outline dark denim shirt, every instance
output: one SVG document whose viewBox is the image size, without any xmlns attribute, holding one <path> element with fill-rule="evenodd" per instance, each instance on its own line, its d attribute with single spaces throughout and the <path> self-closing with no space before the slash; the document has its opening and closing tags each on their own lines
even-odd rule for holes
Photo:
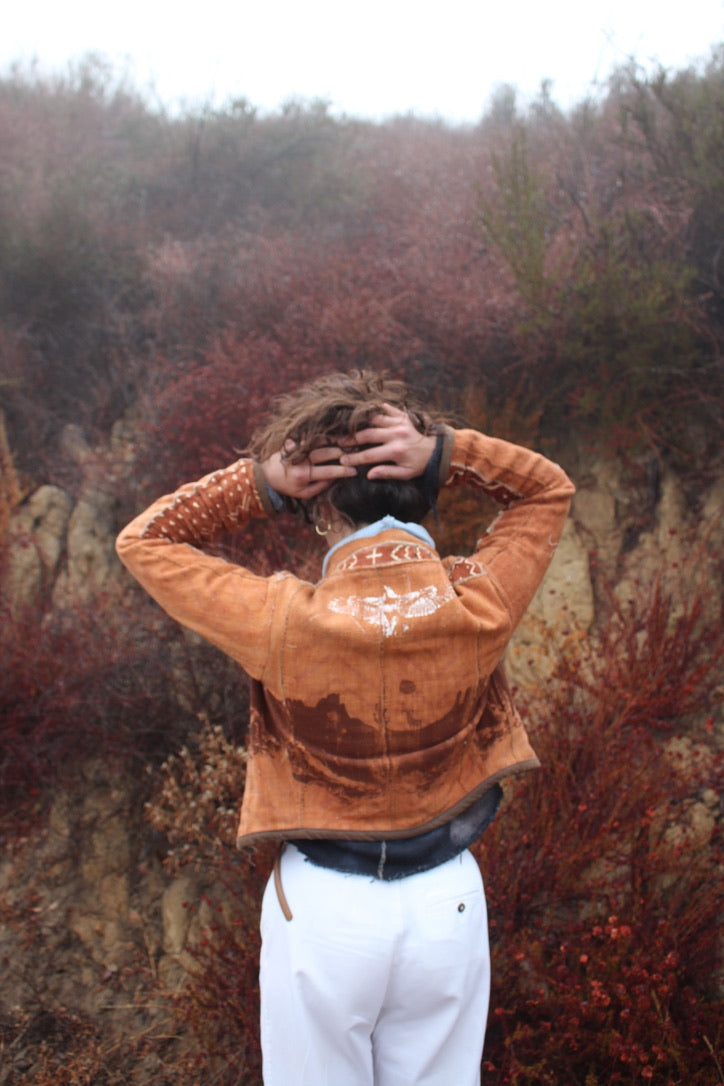
<svg viewBox="0 0 724 1086">
<path fill-rule="evenodd" d="M 503 794 L 501 786 L 496 783 L 459 815 L 446 824 L 419 836 L 402 839 L 375 841 L 293 840 L 294 846 L 315 865 L 346 873 L 361 874 L 385 880 L 392 880 L 434 868 L 457 855 L 478 839 L 493 819 L 499 807 Z"/>
</svg>

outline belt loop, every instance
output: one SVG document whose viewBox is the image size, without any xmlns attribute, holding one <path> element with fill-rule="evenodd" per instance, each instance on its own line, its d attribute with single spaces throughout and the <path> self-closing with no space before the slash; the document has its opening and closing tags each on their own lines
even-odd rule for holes
<svg viewBox="0 0 724 1086">
<path fill-rule="evenodd" d="M 285 845 L 283 841 L 275 859 L 273 871 L 274 883 L 278 900 L 284 916 L 287 921 L 293 920 L 293 915 L 289 906 L 282 884 L 280 866 L 281 856 L 284 850 Z"/>
</svg>

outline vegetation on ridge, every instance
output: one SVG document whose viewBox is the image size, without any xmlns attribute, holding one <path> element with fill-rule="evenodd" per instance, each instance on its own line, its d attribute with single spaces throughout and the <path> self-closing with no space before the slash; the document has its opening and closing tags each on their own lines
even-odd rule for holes
<svg viewBox="0 0 724 1086">
<path fill-rule="evenodd" d="M 664 464 L 680 474 L 691 502 L 720 467 L 724 249 L 724 51 L 695 69 L 642 79 L 633 65 L 616 73 L 605 96 L 562 114 L 544 93 L 524 111 L 502 91 L 476 127 L 452 128 L 407 117 L 379 125 L 333 117 L 317 102 L 261 117 L 246 101 L 173 119 L 156 111 L 94 61 L 65 79 L 6 76 L 0 84 L 0 565 L 10 560 L 5 534 L 13 511 L 43 482 L 77 495 L 89 481 L 112 492 L 116 526 L 158 493 L 234 457 L 278 389 L 327 370 L 369 366 L 394 371 L 478 426 L 548 448 L 617 457 L 634 482 L 648 486 Z M 718 559 L 702 543 L 676 576 L 633 585 L 624 604 L 594 566 L 598 611 L 593 628 L 567 640 L 565 656 L 527 708 L 546 772 L 520 782 L 479 848 L 490 903 L 495 988 L 483 1076 L 489 1084 L 709 1086 L 724 1079 L 721 1064 L 721 977 L 716 925 L 721 909 L 719 826 L 715 808 L 722 767 L 712 705 L 721 686 Z M 0 601 L 0 811 L 10 836 L 57 779 L 92 750 L 134 778 L 169 874 L 202 864 L 217 891 L 195 907 L 207 917 L 180 990 L 165 989 L 142 947 L 130 973 L 174 1014 L 173 1029 L 147 1028 L 119 1043 L 66 1007 L 9 1008 L 0 1015 L 0 1053 L 33 1043 L 33 1062 L 18 1073 L 29 1086 L 130 1081 L 214 1083 L 224 1086 L 259 1082 L 255 984 L 258 900 L 268 864 L 240 865 L 231 840 L 242 776 L 247 681 L 214 651 L 183 637 L 121 578 L 84 601 L 53 603 L 51 582 L 23 608 Z M 233 546 L 254 549 L 260 568 L 311 568 L 310 541 L 302 534 L 293 554 L 253 529 Z M 81 464 L 63 454 L 69 424 L 82 428 L 91 446 Z M 463 504 L 461 536 L 474 537 L 480 517 Z M 31 921 L 0 904 L 6 925 L 24 931 Z"/>
</svg>

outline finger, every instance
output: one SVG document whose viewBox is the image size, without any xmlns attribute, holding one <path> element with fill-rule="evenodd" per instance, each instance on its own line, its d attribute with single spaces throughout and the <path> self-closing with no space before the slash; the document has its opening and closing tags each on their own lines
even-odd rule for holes
<svg viewBox="0 0 724 1086">
<path fill-rule="evenodd" d="M 283 460 L 291 462 L 294 462 L 295 456 L 299 457 L 298 446 L 294 439 L 288 438 L 284 443 L 280 451 Z"/>
<path fill-rule="evenodd" d="M 355 431 L 354 437 L 358 440 L 360 435 L 369 432 L 370 430 L 377 429 L 386 433 L 395 428 L 399 428 L 405 430 L 414 429 L 414 425 L 408 415 L 404 412 L 395 412 L 395 415 L 378 413 L 371 416 L 370 417 L 364 429 Z"/>
<path fill-rule="evenodd" d="M 396 407 L 386 402 L 382 404 L 379 413 L 380 417 L 395 420 L 409 419 L 409 414 L 405 409 Z"/>
<path fill-rule="evenodd" d="M 298 485 L 295 490 L 296 497 L 307 498 L 316 496 L 336 481 L 346 478 L 354 477 L 358 474 L 354 467 L 337 464 L 326 464 L 317 466 L 308 465 L 308 475 Z"/>
<path fill-rule="evenodd" d="M 396 425 L 390 428 L 369 428 L 355 433 L 354 444 L 358 446 L 368 445 L 381 447 L 403 442 L 409 444 L 411 439 L 411 431 Z M 345 455 L 353 455 L 348 451 Z"/>
<path fill-rule="evenodd" d="M 410 479 L 411 473 L 409 467 L 402 466 L 395 464 L 381 464 L 370 469 L 368 473 L 367 478 L 371 480 L 392 479 Z"/>
<path fill-rule="evenodd" d="M 382 421 L 382 425 L 370 426 L 354 434 L 357 444 L 384 444 L 396 439 L 410 445 L 424 436 L 415 426 L 409 416 L 403 414 L 401 418 L 389 419 L 385 422 L 376 416 L 372 421 L 377 423 Z"/>
<path fill-rule="evenodd" d="M 350 441 L 351 451 L 349 447 L 344 448 L 342 452 L 344 456 L 356 455 L 359 450 L 359 446 L 366 445 L 379 445 L 383 443 L 388 439 L 388 435 L 387 431 L 377 430 L 364 430 L 355 435 Z"/>
<path fill-rule="evenodd" d="M 330 486 L 330 481 L 325 480 L 314 483 L 310 483 L 295 495 L 299 498 L 307 500 L 317 496 Z"/>
<path fill-rule="evenodd" d="M 327 481 L 327 482 L 356 475 L 356 469 L 351 465 L 343 465 L 337 462 L 317 465 L 309 465 L 307 478 L 309 482 Z"/>
<path fill-rule="evenodd" d="M 360 466 L 370 464 L 377 464 L 384 460 L 389 460 L 394 459 L 390 451 L 390 446 L 385 444 L 376 443 L 372 447 L 344 454 L 340 458 L 340 464 L 343 466 Z"/>
<path fill-rule="evenodd" d="M 340 446 L 322 446 L 311 450 L 308 455 L 308 460 L 314 464 L 319 464 L 331 461 L 338 461 L 343 451 Z"/>
<path fill-rule="evenodd" d="M 374 443 L 370 447 L 342 455 L 339 462 L 343 465 L 352 465 L 356 466 L 372 464 L 380 464 L 384 462 L 398 462 L 404 458 L 409 447 L 403 442 L 393 439 L 385 441 Z"/>
</svg>

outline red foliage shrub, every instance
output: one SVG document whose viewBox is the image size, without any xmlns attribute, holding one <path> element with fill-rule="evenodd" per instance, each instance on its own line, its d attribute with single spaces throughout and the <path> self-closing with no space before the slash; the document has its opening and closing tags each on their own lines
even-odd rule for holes
<svg viewBox="0 0 724 1086">
<path fill-rule="evenodd" d="M 172 1003 L 180 1024 L 188 1029 L 195 1042 L 195 1050 L 185 1061 L 186 1081 L 199 1083 L 212 1081 L 221 1086 L 242 1086 L 261 1081 L 260 1015 L 258 978 L 260 945 L 259 919 L 262 891 L 270 870 L 267 863 L 263 868 L 227 869 L 224 885 L 226 899 L 232 894 L 236 907 L 232 915 L 225 902 L 207 895 L 202 904 L 212 917 L 207 923 L 200 938 L 190 944 L 187 952 L 190 959 L 186 983 L 172 995 Z"/>
<path fill-rule="evenodd" d="M 155 762 L 197 725 L 199 711 L 231 713 L 230 704 L 237 699 L 242 722 L 247 716 L 246 680 L 220 653 L 208 647 L 192 648 L 156 607 L 134 594 L 132 621 L 128 621 L 120 595 L 111 594 L 74 610 L 53 614 L 40 607 L 28 608 L 22 615 L 4 608 L 0 613 L 0 811 L 39 794 L 59 770 L 71 767 L 92 750 L 97 756 L 138 763 Z"/>
<path fill-rule="evenodd" d="M 184 1058 L 183 1072 L 188 1081 L 202 1082 L 212 1080 L 222 1086 L 239 1086 L 260 1079 L 259 1002 L 258 969 L 260 944 L 259 919 L 262 891 L 272 865 L 270 848 L 262 849 L 253 856 L 240 856 L 235 849 L 239 799 L 244 787 L 246 755 L 244 748 L 225 734 L 221 726 L 207 724 L 179 753 L 171 755 L 164 764 L 161 787 L 146 806 L 149 820 L 170 842 L 165 865 L 174 872 L 187 868 L 197 872 L 209 887 L 202 900 L 189 902 L 187 908 L 194 914 L 196 933 L 185 946 L 187 976 L 184 985 L 171 994 L 171 1002 L 181 1025 L 192 1035 L 195 1049 Z"/>
<path fill-rule="evenodd" d="M 714 1081 L 711 1046 L 717 1046 L 721 1023 L 721 973 L 717 973 L 718 925 L 724 903 L 715 809 L 722 768 L 704 719 L 691 734 L 692 714 L 709 704 L 722 651 L 716 622 L 705 620 L 705 597 L 673 601 L 658 582 L 640 590 L 634 605 L 610 613 L 576 658 L 562 661 L 554 678 L 526 710 L 536 724 L 533 738 L 545 768 L 515 785 L 500 816 L 478 849 L 487 880 L 493 950 L 493 994 L 485 1060 L 489 1081 L 517 1084 L 669 1082 L 705 1085 Z"/>
</svg>

